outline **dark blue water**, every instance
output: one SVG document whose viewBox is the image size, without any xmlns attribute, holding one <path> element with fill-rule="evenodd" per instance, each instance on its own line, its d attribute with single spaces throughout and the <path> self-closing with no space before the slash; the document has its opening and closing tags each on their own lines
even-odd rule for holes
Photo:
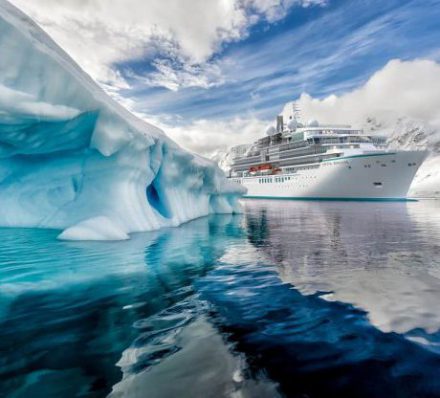
<svg viewBox="0 0 440 398">
<path fill-rule="evenodd" d="M 236 216 L 214 216 L 197 220 L 178 228 L 134 235 L 131 241 L 110 243 L 62 242 L 56 240 L 57 231 L 0 229 L 0 396 L 13 397 L 273 397 L 440 397 L 440 202 L 382 203 L 246 201 L 244 214 Z"/>
</svg>

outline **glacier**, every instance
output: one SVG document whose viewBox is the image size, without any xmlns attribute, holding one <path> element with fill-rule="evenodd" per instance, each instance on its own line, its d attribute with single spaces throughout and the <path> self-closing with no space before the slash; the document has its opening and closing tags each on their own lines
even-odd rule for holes
<svg viewBox="0 0 440 398">
<path fill-rule="evenodd" d="M 183 150 L 159 129 L 139 119 L 112 99 L 41 29 L 29 18 L 5 0 L 0 1 L 0 226 L 53 228 L 63 230 L 60 239 L 127 239 L 129 233 L 158 229 L 162 227 L 177 226 L 187 221 L 213 213 L 231 213 L 240 211 L 239 198 L 244 192 L 242 187 L 226 179 L 224 174 L 213 162 Z"/>
</svg>

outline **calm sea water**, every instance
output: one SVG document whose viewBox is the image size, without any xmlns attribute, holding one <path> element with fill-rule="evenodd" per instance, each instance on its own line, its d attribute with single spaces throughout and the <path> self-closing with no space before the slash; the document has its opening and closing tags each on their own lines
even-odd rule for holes
<svg viewBox="0 0 440 398">
<path fill-rule="evenodd" d="M 236 216 L 214 216 L 197 220 L 177 228 L 135 235 L 131 241 L 110 243 L 62 242 L 56 240 L 57 231 L 0 229 L 0 396 L 12 397 L 223 397 L 440 397 L 440 202 L 430 201 L 405 203 L 256 201 L 245 201 L 245 214 Z"/>
</svg>

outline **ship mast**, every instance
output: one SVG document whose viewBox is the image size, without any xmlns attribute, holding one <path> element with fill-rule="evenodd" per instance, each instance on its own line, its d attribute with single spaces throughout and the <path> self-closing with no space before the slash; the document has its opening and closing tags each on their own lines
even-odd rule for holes
<svg viewBox="0 0 440 398">
<path fill-rule="evenodd" d="M 298 104 L 296 102 L 292 102 L 292 115 L 293 119 L 299 121 L 300 117 L 300 110 Z"/>
</svg>

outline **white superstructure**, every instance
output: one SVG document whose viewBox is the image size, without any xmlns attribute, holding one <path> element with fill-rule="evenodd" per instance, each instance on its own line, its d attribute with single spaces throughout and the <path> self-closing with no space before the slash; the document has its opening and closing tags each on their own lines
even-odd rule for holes
<svg viewBox="0 0 440 398">
<path fill-rule="evenodd" d="M 366 134 L 361 130 L 355 129 L 348 125 L 321 125 L 315 120 L 311 120 L 304 126 L 293 116 L 286 124 L 280 115 L 277 119 L 277 128 L 268 127 L 267 136 L 257 141 L 243 154 L 234 158 L 230 174 L 230 178 L 246 187 L 248 191 L 246 197 L 329 199 L 405 199 L 413 178 L 426 156 L 425 151 L 391 151 L 386 149 L 384 138 Z"/>
</svg>

